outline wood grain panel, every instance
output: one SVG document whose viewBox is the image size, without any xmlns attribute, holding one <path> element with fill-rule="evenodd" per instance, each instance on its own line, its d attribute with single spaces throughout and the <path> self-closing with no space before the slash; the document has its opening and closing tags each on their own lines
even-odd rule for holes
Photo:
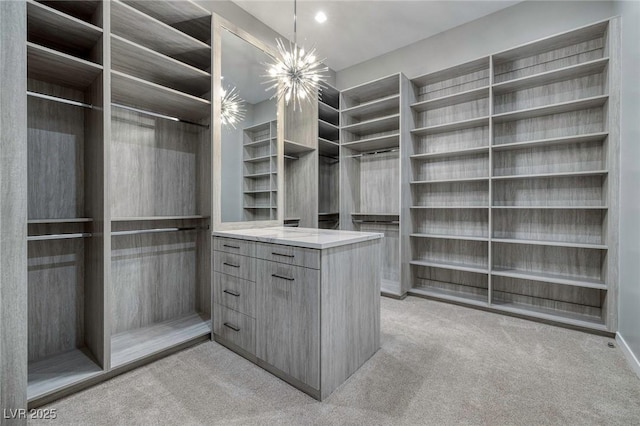
<svg viewBox="0 0 640 426">
<path fill-rule="evenodd" d="M 424 136 L 413 136 L 414 144 L 414 150 L 416 154 L 429 153 L 446 152 L 489 145 L 489 130 L 488 126 L 482 126 L 468 129 L 459 130 L 451 132 L 431 134 Z"/>
<path fill-rule="evenodd" d="M 308 268 L 320 269 L 320 258 L 321 252 L 318 250 L 292 246 L 257 242 L 256 245 L 256 258 L 292 265 L 301 266 Z"/>
<path fill-rule="evenodd" d="M 318 219 L 317 215 L 318 209 L 318 156 L 317 149 L 297 156 L 297 160 L 289 159 L 285 161 L 285 218 L 299 218 L 301 227 L 317 228 Z"/>
<path fill-rule="evenodd" d="M 85 116 L 82 108 L 31 97 L 27 100 L 28 108 L 28 179 L 29 219 L 84 217 L 84 180 Z M 80 98 L 84 95 L 71 89 L 55 88 L 51 85 L 32 81 L 29 86 L 34 89 L 41 88 L 43 92 L 69 93 L 69 98 Z"/>
<path fill-rule="evenodd" d="M 258 279 L 257 284 L 256 353 L 257 357 L 280 370 L 315 389 L 320 389 L 320 272 L 317 270 L 261 260 L 257 261 Z"/>
<path fill-rule="evenodd" d="M 196 311 L 196 294 L 198 285 L 196 271 L 196 232 L 192 231 L 169 233 L 122 236 L 112 237 L 112 299 L 113 303 L 111 315 L 112 334 L 143 327 L 156 323 L 190 314 Z"/>
<path fill-rule="evenodd" d="M 248 257 L 230 253 L 215 251 L 213 254 L 213 269 L 215 272 L 219 272 L 250 281 L 256 281 L 256 262 L 255 258 Z"/>
<path fill-rule="evenodd" d="M 321 335 L 321 370 L 322 374 L 321 387 L 322 398 L 326 398 L 377 351 L 380 346 L 380 269 L 368 267 L 373 259 L 380 259 L 381 255 L 380 239 L 331 249 L 323 251 L 322 268 L 321 316 L 322 320 Z"/>
<path fill-rule="evenodd" d="M 151 117 L 137 113 L 113 108 L 111 155 L 111 186 L 115 195 L 111 200 L 111 214 L 115 217 L 146 216 L 177 216 L 196 215 L 196 199 L 199 187 L 197 179 L 198 161 L 196 155 L 199 142 L 198 130 L 189 125 Z"/>
<path fill-rule="evenodd" d="M 360 177 L 359 181 L 360 189 L 360 198 L 359 207 L 351 212 L 377 213 L 394 213 L 399 214 L 400 204 L 400 196 L 398 188 L 400 187 L 400 162 L 398 156 L 398 152 L 393 152 L 361 157 L 360 162 Z"/>
<path fill-rule="evenodd" d="M 252 241 L 247 241 L 238 239 L 219 237 L 213 237 L 213 250 L 220 251 L 237 254 L 244 256 L 255 257 L 256 249 L 256 243 Z"/>
<path fill-rule="evenodd" d="M 485 57 L 467 64 L 465 64 L 413 79 L 412 81 L 417 102 L 444 97 L 489 85 L 490 72 L 489 69 L 489 58 Z"/>
<path fill-rule="evenodd" d="M 412 240 L 412 250 L 414 254 L 413 258 L 441 262 L 457 263 L 482 267 L 487 267 L 488 263 L 488 246 L 487 242 L 470 241 L 448 240 L 421 238 Z"/>
<path fill-rule="evenodd" d="M 429 109 L 423 112 L 416 113 L 416 127 L 425 127 L 445 124 L 482 117 L 489 115 L 489 98 L 484 98 L 467 102 L 449 105 L 434 109 Z"/>
<path fill-rule="evenodd" d="M 246 315 L 221 305 L 216 304 L 214 307 L 215 311 L 214 320 L 213 333 L 234 344 L 252 354 L 256 354 L 256 320 Z"/>
<path fill-rule="evenodd" d="M 30 79 L 42 80 L 67 87 L 83 90 L 90 86 L 92 82 L 102 74 L 103 67 L 88 61 L 81 60 L 73 57 L 33 43 L 27 43 L 27 74 Z"/>
<path fill-rule="evenodd" d="M 457 156 L 440 157 L 428 160 L 413 161 L 413 180 L 421 181 L 484 177 L 489 177 L 489 159 L 488 152 L 484 154 Z"/>
<path fill-rule="evenodd" d="M 488 209 L 425 209 L 413 211 L 413 232 L 418 233 L 445 235 L 458 235 L 482 237 L 488 237 L 489 230 L 488 223 Z"/>
<path fill-rule="evenodd" d="M 413 191 L 414 193 L 413 198 L 416 206 L 428 206 L 432 207 L 449 206 L 489 206 L 489 199 L 488 182 L 463 182 L 441 183 L 425 185 L 414 185 Z"/>
<path fill-rule="evenodd" d="M 318 156 L 318 213 L 326 213 L 339 212 L 339 161 L 323 156 Z"/>
<path fill-rule="evenodd" d="M 358 231 L 364 232 L 383 233 L 384 237 L 381 244 L 382 259 L 381 260 L 381 279 L 385 284 L 392 283 L 400 283 L 400 234 L 399 225 L 396 224 L 392 225 L 369 223 L 364 223 L 357 226 Z"/>
<path fill-rule="evenodd" d="M 58 240 L 30 242 L 28 257 L 29 300 L 28 304 L 29 324 L 29 362 L 55 354 L 68 351 L 84 345 L 84 245 L 82 239 L 75 240 Z"/>
<path fill-rule="evenodd" d="M 522 179 L 510 181 L 499 181 L 493 182 L 493 206 L 600 206 L 605 205 L 603 186 L 603 177 L 594 176 L 592 177 L 565 177 L 542 179 Z"/>
<path fill-rule="evenodd" d="M 486 301 L 488 296 L 488 276 L 485 274 L 481 274 L 437 268 L 425 267 L 414 267 L 413 268 L 414 280 L 414 288 L 421 289 L 433 290 L 470 297 Z"/>
<path fill-rule="evenodd" d="M 256 303 L 255 288 L 255 282 L 245 280 L 225 274 L 214 272 L 214 301 L 218 304 L 254 318 L 256 317 L 255 307 Z"/>
</svg>

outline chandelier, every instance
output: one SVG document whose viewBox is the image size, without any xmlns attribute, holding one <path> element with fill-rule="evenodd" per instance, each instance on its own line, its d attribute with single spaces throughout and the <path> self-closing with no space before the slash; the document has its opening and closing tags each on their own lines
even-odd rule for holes
<svg viewBox="0 0 640 426">
<path fill-rule="evenodd" d="M 229 125 L 236 129 L 236 123 L 242 122 L 245 117 L 246 110 L 244 107 L 244 101 L 238 94 L 236 87 L 232 86 L 231 88 L 223 89 L 221 93 L 221 120 L 223 125 Z"/>
<path fill-rule="evenodd" d="M 288 51 L 282 39 L 277 39 L 277 45 L 278 53 L 275 59 L 275 63 L 267 64 L 269 80 L 265 84 L 272 84 L 266 90 L 276 89 L 276 93 L 271 98 L 284 99 L 287 105 L 293 101 L 294 112 L 297 106 L 301 108 L 301 102 L 306 99 L 311 100 L 313 94 L 320 90 L 326 78 L 322 73 L 329 69 L 322 64 L 322 60 L 317 60 L 314 48 L 307 52 L 303 48 L 299 48 L 297 44 L 297 9 L 296 0 L 294 0 L 294 22 L 293 45 L 290 41 Z"/>
</svg>

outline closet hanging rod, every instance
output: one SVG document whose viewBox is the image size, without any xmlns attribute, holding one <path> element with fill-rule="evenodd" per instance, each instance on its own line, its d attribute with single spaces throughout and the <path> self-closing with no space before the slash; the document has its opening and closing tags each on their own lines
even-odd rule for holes
<svg viewBox="0 0 640 426">
<path fill-rule="evenodd" d="M 148 115 L 155 117 L 177 122 L 179 122 L 209 129 L 210 125 L 205 125 L 198 123 L 158 113 L 142 109 L 115 103 L 111 103 L 112 106 L 115 107 L 140 113 Z"/>
<path fill-rule="evenodd" d="M 396 225 L 399 224 L 399 221 L 386 221 L 366 220 L 353 220 L 351 221 L 355 223 L 368 224 L 392 224 Z"/>
<path fill-rule="evenodd" d="M 40 241 L 51 240 L 72 239 L 83 238 L 87 237 L 91 237 L 93 235 L 90 233 L 68 233 L 64 234 L 49 234 L 28 236 L 26 241 Z"/>
<path fill-rule="evenodd" d="M 117 231 L 111 232 L 111 236 L 115 236 L 134 235 L 156 233 L 175 232 L 195 230 L 206 229 L 210 227 L 206 226 L 204 227 L 186 227 L 164 228 L 145 229 L 137 230 L 133 230 Z"/>
<path fill-rule="evenodd" d="M 27 91 L 27 96 L 29 96 L 43 99 L 53 101 L 70 105 L 75 106 L 92 109 L 93 105 L 77 101 L 59 97 L 55 96 L 48 95 L 36 92 Z"/>
<path fill-rule="evenodd" d="M 394 148 L 390 149 L 378 150 L 374 151 L 364 152 L 357 154 L 345 156 L 348 158 L 357 158 L 370 155 L 376 155 L 386 153 L 398 152 L 400 150 L 397 148 Z"/>
</svg>

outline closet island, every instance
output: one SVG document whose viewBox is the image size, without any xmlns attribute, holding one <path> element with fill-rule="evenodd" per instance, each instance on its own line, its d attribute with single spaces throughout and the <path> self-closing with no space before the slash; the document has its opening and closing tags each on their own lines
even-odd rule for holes
<svg viewBox="0 0 640 426">
<path fill-rule="evenodd" d="M 380 346 L 380 264 L 382 234 L 306 228 L 268 227 L 213 232 L 214 308 L 214 339 L 287 382 L 319 400 L 326 398 L 372 356 Z"/>
</svg>

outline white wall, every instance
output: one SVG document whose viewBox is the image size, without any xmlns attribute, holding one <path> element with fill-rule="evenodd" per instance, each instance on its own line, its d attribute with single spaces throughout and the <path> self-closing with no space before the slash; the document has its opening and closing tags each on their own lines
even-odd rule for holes
<svg viewBox="0 0 640 426">
<path fill-rule="evenodd" d="M 622 1 L 616 3 L 616 13 L 622 16 L 621 62 L 622 60 L 621 90 L 621 178 L 620 257 L 621 261 L 620 284 L 619 334 L 636 360 L 640 359 L 640 191 L 638 187 L 640 180 L 640 8 L 639 1 Z M 636 370 L 640 376 L 640 364 L 635 364 Z"/>
<path fill-rule="evenodd" d="M 444 32 L 402 48 L 337 72 L 336 83 L 339 89 L 343 89 L 400 71 L 410 78 L 460 64 L 475 59 L 521 44 L 614 16 L 613 2 L 589 1 L 525 1 L 487 16 Z"/>
</svg>

